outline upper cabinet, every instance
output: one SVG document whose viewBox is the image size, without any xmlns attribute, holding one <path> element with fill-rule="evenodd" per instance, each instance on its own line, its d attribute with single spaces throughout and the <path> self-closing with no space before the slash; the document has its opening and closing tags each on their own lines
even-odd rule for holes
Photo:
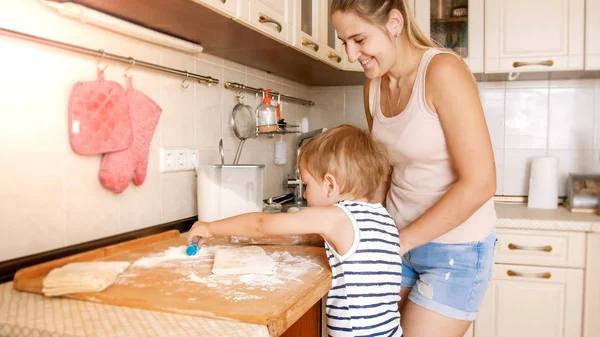
<svg viewBox="0 0 600 337">
<path fill-rule="evenodd" d="M 237 0 L 195 0 L 203 4 L 204 4 L 220 13 L 230 17 L 234 17 L 237 16 L 238 6 Z"/>
<path fill-rule="evenodd" d="M 485 0 L 485 72 L 489 73 L 506 72 L 521 72 L 567 70 L 584 70 L 584 0 Z"/>
<path fill-rule="evenodd" d="M 322 44 L 320 38 L 322 34 L 321 20 L 318 19 L 324 14 L 319 9 L 319 0 L 293 0 L 293 44 L 295 48 L 315 58 L 320 59 L 322 52 Z"/>
<path fill-rule="evenodd" d="M 484 38 L 483 34 L 484 28 L 484 0 L 415 0 L 414 5 L 414 10 L 417 23 L 425 35 L 443 46 L 452 50 L 462 57 L 470 67 L 471 71 L 476 73 L 483 72 L 484 56 Z"/>
<path fill-rule="evenodd" d="M 239 18 L 256 28 L 272 37 L 287 43 L 291 43 L 293 36 L 293 4 L 294 0 L 242 0 L 239 4 Z M 208 0 L 202 0 L 205 2 Z"/>
<path fill-rule="evenodd" d="M 331 17 L 330 7 L 332 0 L 320 1 L 321 11 L 326 14 L 325 17 L 321 18 L 322 26 L 324 28 L 322 41 L 325 45 L 325 49 L 323 53 L 323 59 L 330 64 L 340 69 L 344 69 L 345 65 L 344 59 L 347 59 L 342 42 L 338 37 L 332 22 Z"/>
<path fill-rule="evenodd" d="M 600 15 L 600 1 L 596 0 L 587 0 L 586 7 L 586 41 L 585 70 L 600 70 L 600 20 L 597 19 Z"/>
</svg>

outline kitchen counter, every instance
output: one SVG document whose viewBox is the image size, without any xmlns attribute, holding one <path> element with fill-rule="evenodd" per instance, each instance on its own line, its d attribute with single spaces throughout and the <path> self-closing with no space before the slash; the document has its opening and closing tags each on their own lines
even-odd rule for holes
<svg viewBox="0 0 600 337">
<path fill-rule="evenodd" d="M 94 260 L 91 256 L 101 255 L 103 260 L 139 261 L 139 266 L 130 268 L 117 279 L 113 285 L 103 292 L 74 294 L 68 297 L 46 297 L 41 294 L 41 283 L 48 268 L 64 262 L 57 260 L 23 269 L 16 274 L 13 282 L 0 284 L 0 336 L 216 336 L 246 336 L 267 337 L 319 336 L 321 298 L 325 295 L 331 284 L 331 272 L 323 265 L 327 263 L 323 248 L 298 246 L 271 246 L 263 248 L 277 263 L 273 275 L 251 275 L 247 277 L 235 275 L 210 278 L 211 256 L 215 249 L 231 245 L 222 240 L 207 241 L 195 259 L 183 263 L 166 256 L 186 242 L 177 231 L 169 231 L 120 244 L 72 256 L 64 259 Z"/>
<path fill-rule="evenodd" d="M 223 320 L 181 315 L 102 304 L 65 298 L 49 298 L 42 295 L 13 290 L 12 282 L 0 284 L 0 336 L 90 336 L 107 337 L 118 336 L 129 337 L 142 336 L 146 337 L 159 336 L 254 337 L 269 337 L 267 326 Z"/>
<path fill-rule="evenodd" d="M 500 203 L 496 201 L 495 206 L 497 217 L 497 228 L 524 229 L 550 230 L 567 231 L 595 232 L 600 233 L 600 217 L 594 214 L 574 213 L 562 206 L 549 210 L 528 208 L 526 204 Z"/>
</svg>

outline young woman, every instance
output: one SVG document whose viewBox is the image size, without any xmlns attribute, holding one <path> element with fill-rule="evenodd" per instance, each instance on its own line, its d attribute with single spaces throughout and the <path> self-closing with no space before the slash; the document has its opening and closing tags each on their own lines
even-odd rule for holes
<svg viewBox="0 0 600 337">
<path fill-rule="evenodd" d="M 339 37 L 344 43 L 350 62 L 360 62 L 368 79 L 364 86 L 364 97 L 367 122 L 372 134 L 386 145 L 393 168 L 388 184 L 380 188 L 380 200 L 384 200 L 399 230 L 403 260 L 401 301 L 402 325 L 405 337 L 462 337 L 475 317 L 487 289 L 492 270 L 496 240 L 495 231 L 496 215 L 492 198 L 495 191 L 495 168 L 492 147 L 475 81 L 464 61 L 452 52 L 438 48 L 421 33 L 404 0 L 331 0 L 332 20 Z"/>
</svg>

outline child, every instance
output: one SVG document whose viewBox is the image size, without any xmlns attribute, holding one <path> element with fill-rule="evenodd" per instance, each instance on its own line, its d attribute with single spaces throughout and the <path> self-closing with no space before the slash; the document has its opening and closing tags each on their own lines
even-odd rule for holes
<svg viewBox="0 0 600 337">
<path fill-rule="evenodd" d="M 310 207 L 299 212 L 275 214 L 263 213 L 249 213 L 209 223 L 196 222 L 190 231 L 188 238 L 202 237 L 201 241 L 213 236 L 230 235 L 252 237 L 282 235 L 320 234 L 324 239 L 328 260 L 332 270 L 332 287 L 328 294 L 326 309 L 328 331 L 330 336 L 401 336 L 400 315 L 398 309 L 402 267 L 398 232 L 390 215 L 380 203 L 371 203 L 371 199 L 383 178 L 388 175 L 390 167 L 386 150 L 367 133 L 353 126 L 345 125 L 329 130 L 307 142 L 300 151 L 299 164 L 301 177 L 306 184 L 305 197 Z"/>
</svg>

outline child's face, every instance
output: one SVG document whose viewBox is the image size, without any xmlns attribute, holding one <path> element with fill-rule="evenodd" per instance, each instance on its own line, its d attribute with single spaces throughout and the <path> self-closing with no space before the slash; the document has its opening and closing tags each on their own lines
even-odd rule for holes
<svg viewBox="0 0 600 337">
<path fill-rule="evenodd" d="M 305 168 L 305 165 L 300 164 L 300 173 L 302 180 L 306 185 L 303 197 L 307 200 L 308 206 L 328 206 L 334 203 L 328 195 L 328 190 L 326 182 L 319 183 Z"/>
</svg>

